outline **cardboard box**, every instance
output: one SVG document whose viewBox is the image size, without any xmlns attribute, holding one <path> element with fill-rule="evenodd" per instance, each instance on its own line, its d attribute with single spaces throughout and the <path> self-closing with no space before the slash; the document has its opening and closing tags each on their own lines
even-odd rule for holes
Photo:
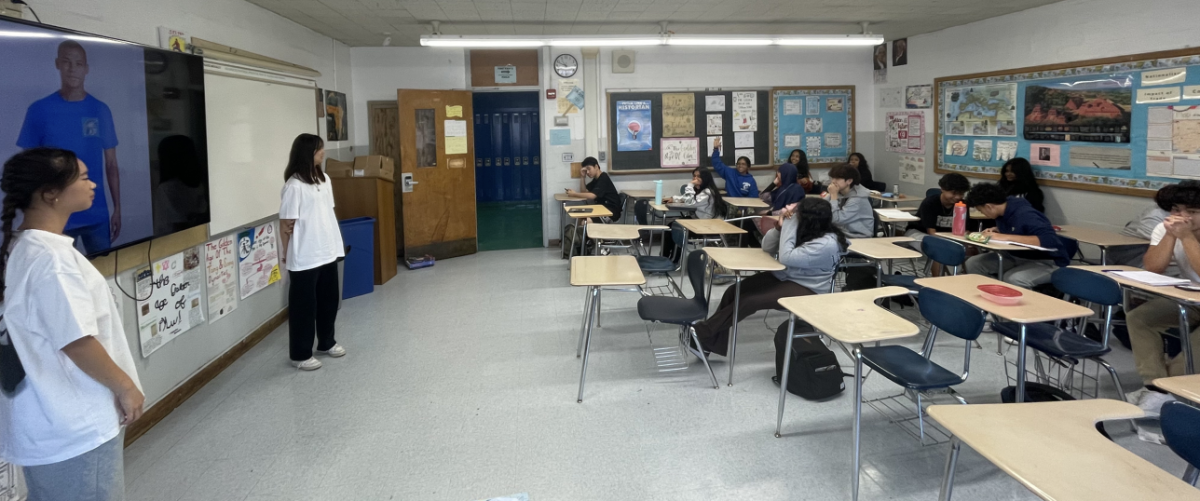
<svg viewBox="0 0 1200 501">
<path fill-rule="evenodd" d="M 326 173 L 333 178 L 378 178 L 394 182 L 394 162 L 390 157 L 374 155 L 356 157 L 353 162 L 344 162 L 331 159 L 326 161 Z"/>
</svg>

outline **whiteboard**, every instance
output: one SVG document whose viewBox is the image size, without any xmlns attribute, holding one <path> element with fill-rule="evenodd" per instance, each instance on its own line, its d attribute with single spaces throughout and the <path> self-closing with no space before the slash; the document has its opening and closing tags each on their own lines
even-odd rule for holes
<svg viewBox="0 0 1200 501">
<path fill-rule="evenodd" d="M 205 91 L 211 214 L 210 235 L 217 235 L 274 215 L 278 213 L 284 172 L 293 140 L 301 133 L 319 134 L 315 106 L 315 82 L 205 61 Z"/>
</svg>

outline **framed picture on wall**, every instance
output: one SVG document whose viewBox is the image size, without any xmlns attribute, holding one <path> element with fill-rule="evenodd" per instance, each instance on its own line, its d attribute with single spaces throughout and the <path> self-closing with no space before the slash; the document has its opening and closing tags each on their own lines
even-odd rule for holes
<svg viewBox="0 0 1200 501">
<path fill-rule="evenodd" d="M 325 105 L 327 132 L 327 141 L 343 141 L 348 140 L 348 127 L 346 95 L 340 92 L 325 90 Z"/>
<path fill-rule="evenodd" d="M 324 98 L 324 91 L 318 88 L 315 93 L 316 97 L 316 105 L 317 117 L 318 119 L 326 117 Z"/>
</svg>

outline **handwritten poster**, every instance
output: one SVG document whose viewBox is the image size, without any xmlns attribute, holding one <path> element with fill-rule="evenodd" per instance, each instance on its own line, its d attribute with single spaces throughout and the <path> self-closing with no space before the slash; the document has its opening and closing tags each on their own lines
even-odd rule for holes
<svg viewBox="0 0 1200 501">
<path fill-rule="evenodd" d="M 902 155 L 899 160 L 899 181 L 917 184 L 924 184 L 925 158 L 920 156 Z"/>
<path fill-rule="evenodd" d="M 213 323 L 236 309 L 238 301 L 236 269 L 236 242 L 233 234 L 205 243 L 205 269 L 207 284 L 209 323 Z"/>
<path fill-rule="evenodd" d="M 923 155 L 925 151 L 925 129 L 923 112 L 888 112 L 886 124 L 886 150 L 892 152 Z"/>
<path fill-rule="evenodd" d="M 783 115 L 803 115 L 803 100 L 797 98 L 795 99 L 783 99 Z"/>
<path fill-rule="evenodd" d="M 700 159 L 699 148 L 699 138 L 660 138 L 660 163 L 662 168 L 673 168 L 698 167 Z"/>
<path fill-rule="evenodd" d="M 707 114 L 707 125 L 706 127 L 708 135 L 719 135 L 723 134 L 723 120 L 721 114 Z"/>
<path fill-rule="evenodd" d="M 277 248 L 277 231 L 275 221 L 238 234 L 238 255 L 239 281 L 241 294 L 240 298 L 244 299 L 281 279 Z"/>
<path fill-rule="evenodd" d="M 663 93 L 662 98 L 662 137 L 689 137 L 695 135 L 695 96 L 691 93 Z"/>
<path fill-rule="evenodd" d="M 706 112 L 722 112 L 726 111 L 726 103 L 725 96 L 721 95 L 711 95 L 709 96 L 705 96 L 706 108 Z"/>
<path fill-rule="evenodd" d="M 578 108 L 570 101 L 567 98 L 571 91 L 578 87 L 581 82 L 577 79 L 563 79 L 559 81 L 559 86 L 556 94 L 557 114 L 561 115 L 565 115 L 569 113 L 578 113 Z"/>
<path fill-rule="evenodd" d="M 821 98 L 818 96 L 806 96 L 806 115 L 820 115 L 820 102 Z"/>
<path fill-rule="evenodd" d="M 616 108 L 617 134 L 617 151 L 650 151 L 652 147 L 651 143 L 653 135 L 651 101 L 647 100 L 637 101 L 617 101 Z"/>
<path fill-rule="evenodd" d="M 733 128 L 738 131 L 757 131 L 757 93 L 753 91 L 747 92 L 732 92 L 733 110 Z"/>
<path fill-rule="evenodd" d="M 202 272 L 199 246 L 154 262 L 151 267 L 135 271 L 139 336 L 143 357 L 148 357 L 164 345 L 193 327 L 204 323 L 204 315 L 201 298 Z"/>
</svg>

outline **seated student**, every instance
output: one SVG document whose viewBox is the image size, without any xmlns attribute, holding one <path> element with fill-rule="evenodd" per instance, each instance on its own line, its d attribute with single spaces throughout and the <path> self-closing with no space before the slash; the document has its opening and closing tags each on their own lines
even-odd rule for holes
<svg viewBox="0 0 1200 501">
<path fill-rule="evenodd" d="M 720 151 L 721 140 L 718 136 L 714 141 L 714 148 L 711 159 L 713 168 L 725 181 L 725 189 L 728 197 L 759 197 L 759 192 L 755 178 L 749 173 L 751 165 L 749 158 L 744 156 L 738 158 L 736 162 L 736 169 L 729 167 L 722 162 Z"/>
<path fill-rule="evenodd" d="M 1150 240 L 1155 227 L 1162 223 L 1170 213 L 1155 205 L 1147 208 L 1135 218 L 1128 221 L 1121 232 L 1122 235 Z M 1109 249 L 1107 253 L 1109 261 L 1114 264 L 1125 265 L 1143 268 L 1143 257 L 1149 248 L 1149 244 L 1143 245 L 1120 246 Z M 1164 273 L 1173 276 L 1178 276 L 1179 270 L 1174 266 L 1169 266 Z M 1156 202 L 1162 192 L 1161 189 L 1156 196 Z"/>
<path fill-rule="evenodd" d="M 874 236 L 875 219 L 873 209 L 870 204 L 869 191 L 860 184 L 859 170 L 847 164 L 842 164 L 830 170 L 830 182 L 826 193 L 821 194 L 831 202 L 833 209 L 833 222 L 848 236 L 852 238 L 869 238 Z"/>
<path fill-rule="evenodd" d="M 874 180 L 868 163 L 864 156 L 860 153 L 856 152 L 849 156 L 847 163 L 858 170 L 861 178 L 861 184 L 869 190 L 883 192 L 887 191 L 886 183 Z"/>
<path fill-rule="evenodd" d="M 1037 211 L 1045 213 L 1044 195 L 1037 184 L 1031 165 L 1027 159 L 1020 157 L 1016 157 L 1006 162 L 1003 166 L 999 186 L 1005 191 L 1006 195 L 1026 199 Z"/>
<path fill-rule="evenodd" d="M 848 247 L 846 236 L 832 222 L 832 209 L 829 202 L 815 197 L 802 199 L 794 211 L 785 212 L 775 229 L 770 230 L 764 239 L 763 249 L 770 254 L 778 253 L 779 262 L 786 266 L 785 270 L 759 273 L 742 281 L 738 321 L 758 311 L 779 308 L 778 299 L 829 292 L 838 263 Z M 734 288 L 726 289 L 716 311 L 707 319 L 694 326 L 703 351 L 726 355 L 729 331 L 733 324 L 734 302 Z"/>
<path fill-rule="evenodd" d="M 915 247 L 920 248 L 920 241 L 928 235 L 933 235 L 938 232 L 952 232 L 954 205 L 963 200 L 966 193 L 970 188 L 970 184 L 966 177 L 957 173 L 948 173 L 937 182 L 942 192 L 925 197 L 915 214 L 920 220 L 909 223 L 904 235 L 917 241 Z M 934 261 L 931 265 L 932 276 L 941 276 L 941 265 Z"/>
<path fill-rule="evenodd" d="M 806 194 L 815 194 L 819 195 L 823 189 L 819 184 L 815 183 L 811 176 L 809 164 L 806 153 L 802 150 L 798 149 L 794 149 L 789 155 L 788 163 L 795 166 L 798 172 L 798 180 Z"/>
<path fill-rule="evenodd" d="M 586 192 L 576 192 L 570 189 L 565 190 L 567 194 L 582 197 L 589 200 L 593 200 L 613 213 L 611 220 L 619 219 L 622 210 L 619 193 L 612 182 L 608 174 L 600 169 L 597 159 L 589 156 L 584 159 L 581 166 L 581 174 L 593 180 L 586 184 Z"/>
<path fill-rule="evenodd" d="M 1050 282 L 1050 276 L 1055 269 L 1068 265 L 1077 248 L 1074 240 L 1058 237 L 1052 225 L 1043 213 L 1034 209 L 1026 199 L 1006 195 L 1005 191 L 998 184 L 982 183 L 973 186 L 966 197 L 966 206 L 979 210 L 987 218 L 995 219 L 996 226 L 983 231 L 996 239 L 1038 246 L 1055 250 L 1051 251 L 1019 251 L 1005 254 L 1005 275 L 1000 280 L 1025 288 L 1030 288 Z M 995 251 L 969 258 L 966 263 L 967 273 L 993 275 L 998 272 L 999 256 Z"/>
<path fill-rule="evenodd" d="M 684 188 L 684 194 L 677 197 L 668 197 L 663 199 L 663 203 L 675 206 L 683 206 L 696 208 L 694 215 L 696 219 L 712 219 L 717 217 L 723 202 L 717 188 L 711 171 L 701 168 L 697 168 L 692 171 L 693 178 Z M 665 238 L 663 242 L 662 255 L 670 257 L 677 262 L 679 257 L 676 253 L 677 248 L 673 238 Z"/>
<path fill-rule="evenodd" d="M 1162 188 L 1155 196 L 1160 208 L 1171 211 L 1163 222 L 1155 226 L 1150 239 L 1150 247 L 1144 257 L 1144 269 L 1157 273 L 1163 273 L 1173 259 L 1179 268 L 1181 277 L 1200 284 L 1200 181 L 1184 181 Z M 1172 360 L 1165 358 L 1162 335 L 1169 329 L 1179 327 L 1179 311 L 1177 302 L 1164 298 L 1155 298 L 1129 311 L 1126 320 L 1136 368 L 1146 387 L 1130 394 L 1130 400 L 1146 410 L 1156 412 L 1169 397 L 1151 383 L 1154 379 L 1183 374 L 1185 355 L 1181 353 Z M 1187 306 L 1190 333 L 1193 349 L 1200 346 L 1200 309 Z"/>
</svg>

